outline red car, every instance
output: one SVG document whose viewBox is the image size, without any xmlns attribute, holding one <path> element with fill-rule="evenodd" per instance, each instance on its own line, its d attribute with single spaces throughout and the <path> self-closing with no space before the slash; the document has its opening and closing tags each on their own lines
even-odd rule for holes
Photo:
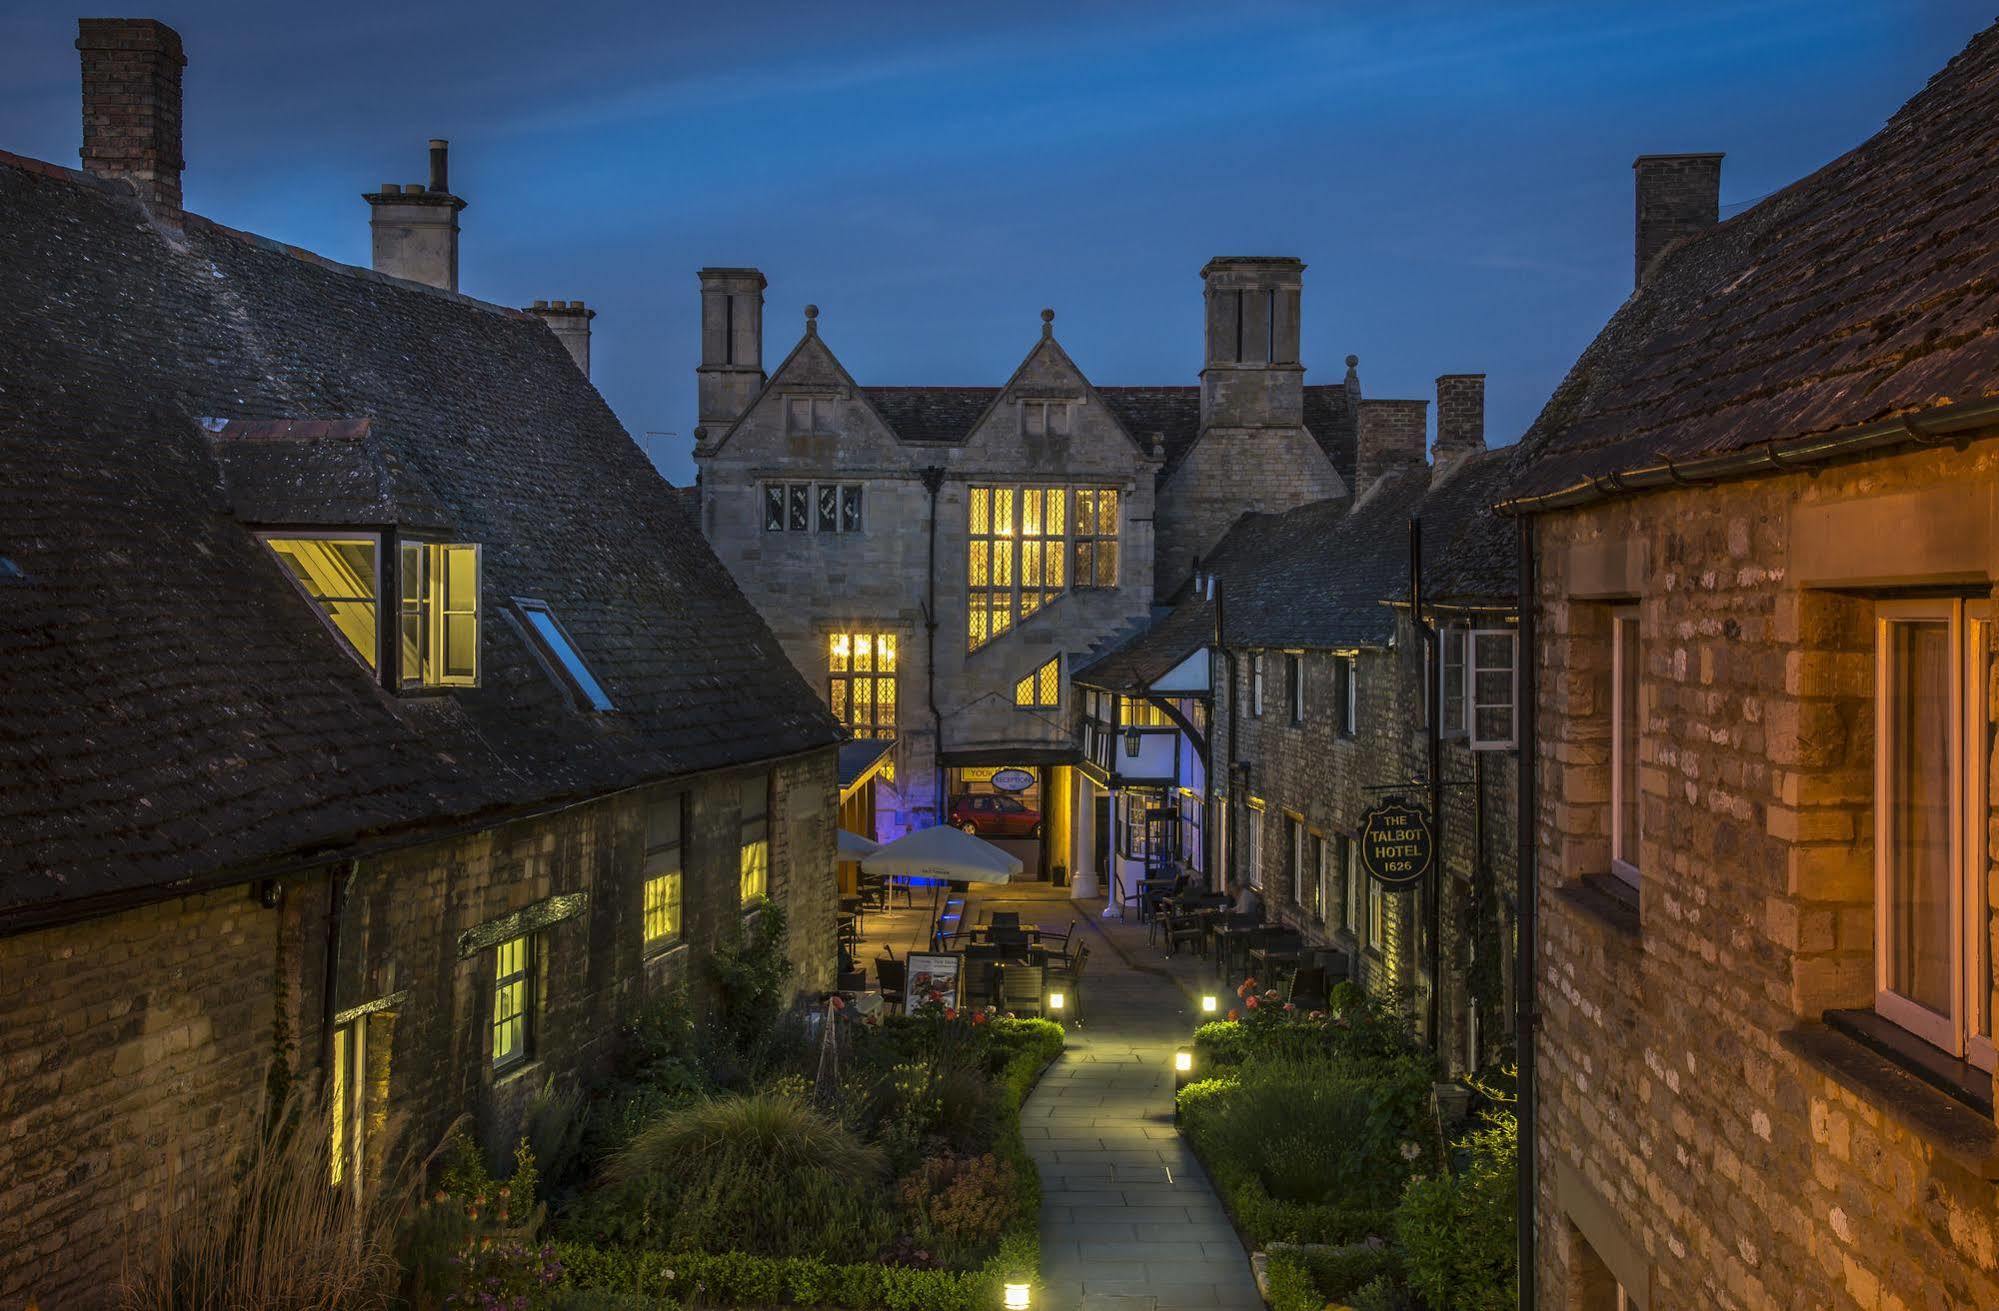
<svg viewBox="0 0 1999 1311">
<path fill-rule="evenodd" d="M 1040 837 L 1043 816 L 1017 798 L 1003 795 L 971 795 L 957 797 L 951 805 L 950 822 L 964 832 L 984 837 Z"/>
</svg>

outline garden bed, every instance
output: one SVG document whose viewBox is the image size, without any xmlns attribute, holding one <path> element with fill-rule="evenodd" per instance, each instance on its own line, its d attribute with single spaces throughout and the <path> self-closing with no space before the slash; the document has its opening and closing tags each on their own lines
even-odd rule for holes
<svg viewBox="0 0 1999 1311">
<path fill-rule="evenodd" d="M 1181 1090 L 1176 1105 L 1182 1134 L 1203 1163 L 1246 1245 L 1262 1251 L 1265 1292 L 1276 1311 L 1317 1311 L 1329 1303 L 1379 1311 L 1431 1308 L 1471 1311 L 1513 1306 L 1512 1118 L 1501 1092 L 1490 1088 L 1482 1129 L 1449 1141 L 1432 1105 L 1433 1064 L 1403 1023 L 1349 984 L 1339 989 L 1330 1012 L 1296 1012 L 1244 986 L 1242 1008 L 1225 1021 L 1204 1025 L 1195 1035 L 1196 1080 Z"/>
</svg>

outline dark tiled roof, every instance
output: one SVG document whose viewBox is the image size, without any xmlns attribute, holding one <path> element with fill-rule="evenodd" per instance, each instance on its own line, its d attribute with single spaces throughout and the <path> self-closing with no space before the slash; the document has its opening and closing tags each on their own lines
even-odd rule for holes
<svg viewBox="0 0 1999 1311">
<path fill-rule="evenodd" d="M 900 440 L 918 443 L 962 444 L 1002 389 L 995 387 L 867 387 L 860 390 Z"/>
<path fill-rule="evenodd" d="M 893 750 L 895 743 L 887 739 L 860 739 L 842 743 L 838 751 L 838 776 L 840 789 L 843 794 L 857 783 L 864 775 Z"/>
<path fill-rule="evenodd" d="M 0 155 L 0 551 L 25 573 L 0 600 L 0 914 L 236 872 L 677 774 L 833 745 L 839 731 L 644 458 L 547 328 L 534 317 L 338 266 L 189 217 L 184 237 L 155 229 L 123 191 L 50 166 Z M 232 509 L 305 518 L 375 512 L 438 516 L 483 548 L 482 686 L 429 697 L 388 695 L 328 632 Z M 582 713 L 549 678 L 505 613 L 512 595 L 549 601 L 619 711 Z M 348 427 L 212 429 L 205 416 L 234 421 L 327 421 Z"/>
<path fill-rule="evenodd" d="M 1154 433 L 1164 438 L 1166 458 L 1162 472 L 1170 473 L 1192 448 L 1200 432 L 1200 386 L 1115 386 L 1096 388 L 1106 404 L 1145 450 L 1150 450 Z M 1304 387 L 1304 422 L 1348 485 L 1352 485 L 1355 457 L 1355 434 L 1343 383 Z"/>
<path fill-rule="evenodd" d="M 1205 599 L 1191 596 L 1146 627 L 1071 677 L 1076 682 L 1091 687 L 1122 692 L 1136 692 L 1148 687 L 1212 641 L 1214 634 L 1213 605 Z"/>
<path fill-rule="evenodd" d="M 1669 252 L 1584 353 L 1523 440 L 1536 456 L 1511 495 L 1542 494 L 1610 474 L 1853 426 L 1947 403 L 1999 395 L 1999 184 L 1999 26 L 1981 33 L 1870 140 L 1807 178 Z"/>
<path fill-rule="evenodd" d="M 1519 451 L 1513 446 L 1477 454 L 1453 469 L 1431 491 L 1422 504 L 1425 600 L 1433 604 L 1502 605 L 1510 608 L 1517 604 L 1517 523 L 1495 512 L 1493 503 L 1515 475 Z M 1406 579 L 1390 599 L 1407 599 Z"/>
</svg>

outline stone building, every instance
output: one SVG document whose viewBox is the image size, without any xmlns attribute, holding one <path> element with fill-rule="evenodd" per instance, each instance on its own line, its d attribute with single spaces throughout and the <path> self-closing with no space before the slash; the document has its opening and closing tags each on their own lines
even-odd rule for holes
<svg viewBox="0 0 1999 1311">
<path fill-rule="evenodd" d="M 359 1188 L 380 1162 L 373 1133 L 392 1114 L 425 1149 L 463 1111 L 490 1148 L 508 1144 L 536 1091 L 590 1078 L 610 1055 L 615 1027 L 768 901 L 787 910 L 799 985 L 832 983 L 837 727 L 546 322 L 450 292 L 460 201 L 401 203 L 435 240 L 395 243 L 397 275 L 345 267 L 185 212 L 179 200 L 181 40 L 155 21 L 83 21 L 85 172 L 0 154 L 0 664 L 0 1305 L 79 1306 L 107 1299 L 142 1219 L 234 1169 L 232 1151 L 287 1086 L 323 1098 L 340 1183 Z"/>
<path fill-rule="evenodd" d="M 1366 812 L 1390 796 L 1431 806 L 1427 685 L 1441 677 L 1442 935 L 1445 985 L 1438 1022 L 1453 1066 L 1475 1069 L 1508 1045 L 1503 981 L 1513 926 L 1505 905 L 1513 884 L 1513 629 L 1511 572 L 1483 568 L 1506 547 L 1489 503 L 1511 456 L 1483 448 L 1483 378 L 1455 374 L 1438 379 L 1440 418 L 1434 458 L 1427 461 L 1425 401 L 1359 401 L 1353 495 L 1241 518 L 1197 568 L 1187 594 L 1167 617 L 1077 674 L 1086 770 L 1113 791 L 1120 889 L 1152 870 L 1186 864 L 1217 888 L 1239 879 L 1261 890 L 1268 919 L 1296 927 L 1309 943 L 1339 949 L 1356 979 L 1429 1027 L 1430 959 L 1427 892 L 1390 890 L 1362 873 L 1356 843 Z M 1408 605 L 1412 519 L 1421 523 L 1425 551 L 1424 638 Z M 1476 715 L 1467 711 L 1472 683 L 1483 687 Z M 1467 680 L 1465 656 L 1476 648 L 1477 678 Z"/>
<path fill-rule="evenodd" d="M 971 800 L 1009 782 L 1041 822 L 1033 839 L 1017 844 L 1031 871 L 1059 864 L 1090 874 L 1100 792 L 1078 777 L 1067 695 L 1070 671 L 1147 624 L 1157 598 L 1183 583 L 1190 565 L 1245 511 L 1275 511 L 1346 492 L 1353 475 L 1351 403 L 1359 397 L 1351 356 L 1345 382 L 1306 387 L 1298 334 L 1302 262 L 1286 258 L 1218 258 L 1203 269 L 1207 350 L 1200 386 L 1097 387 L 1055 338 L 1052 310 L 1016 372 L 1000 387 L 861 386 L 839 362 L 809 305 L 799 342 L 768 376 L 762 364 L 764 278 L 754 269 L 703 269 L 697 460 L 702 528 L 802 672 L 858 737 L 894 737 L 892 773 L 877 790 L 880 835 L 945 819 L 976 823 Z"/>
<path fill-rule="evenodd" d="M 1716 222 L 1718 155 L 1638 160 L 1638 288 L 1579 360 L 1524 441 L 1526 462 L 1503 507 L 1531 523 L 1537 915 L 1536 1287 L 1542 1307 L 1967 1311 L 1999 1304 L 1999 1132 L 1993 1117 L 1993 625 L 1999 405 L 1999 29 L 1987 29 L 1867 142 L 1727 222 Z"/>
</svg>

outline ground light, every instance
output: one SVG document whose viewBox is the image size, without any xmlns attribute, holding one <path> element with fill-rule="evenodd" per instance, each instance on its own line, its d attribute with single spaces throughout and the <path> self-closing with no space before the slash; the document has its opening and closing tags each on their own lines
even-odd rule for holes
<svg viewBox="0 0 1999 1311">
<path fill-rule="evenodd" d="M 1219 999 L 1214 993 L 1202 994 L 1201 1001 L 1201 1012 L 1205 1015 L 1211 1016 L 1217 1014 L 1219 1009 Z"/>
<path fill-rule="evenodd" d="M 1052 1012 L 1060 1012 L 1065 1009 L 1066 999 L 1064 992 L 1057 990 L 1048 992 L 1047 1001 L 1048 1009 Z"/>
<path fill-rule="evenodd" d="M 1175 1051 L 1173 1061 L 1176 1080 L 1176 1087 L 1183 1086 L 1190 1081 L 1194 1066 L 1194 1053 L 1191 1048 L 1183 1047 Z"/>
<path fill-rule="evenodd" d="M 1030 1306 L 1030 1286 L 1025 1283 L 1009 1283 L 1004 1286 L 1004 1300 L 1003 1305 L 1006 1311 L 1026 1311 Z"/>
</svg>

